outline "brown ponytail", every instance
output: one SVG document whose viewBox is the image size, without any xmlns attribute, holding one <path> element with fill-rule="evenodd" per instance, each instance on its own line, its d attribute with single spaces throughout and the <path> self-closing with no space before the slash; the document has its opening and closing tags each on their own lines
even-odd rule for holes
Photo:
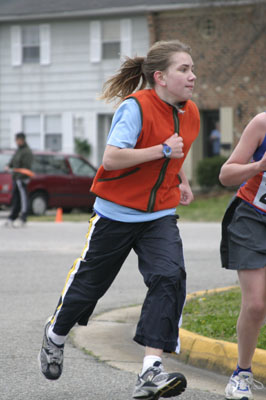
<svg viewBox="0 0 266 400">
<path fill-rule="evenodd" d="M 142 71 L 142 65 L 144 61 L 144 57 L 139 57 L 131 58 L 127 57 L 123 64 L 122 64 L 118 73 L 105 82 L 103 89 L 103 93 L 101 99 L 105 100 L 109 102 L 116 97 L 123 99 L 127 96 L 134 92 L 134 91 L 139 85 L 139 89 L 144 89 L 147 83 L 145 76 Z"/>
<path fill-rule="evenodd" d="M 127 96 L 134 92 L 138 87 L 138 90 L 144 89 L 148 83 L 152 88 L 154 85 L 154 71 L 164 71 L 171 65 L 171 56 L 177 52 L 185 52 L 191 55 L 191 51 L 190 47 L 177 40 L 171 41 L 160 41 L 155 43 L 150 49 L 146 58 L 142 57 L 127 58 L 121 66 L 117 74 L 112 77 L 107 81 L 105 83 L 103 87 L 103 92 L 100 98 L 108 102 L 112 101 L 116 97 L 122 100 Z"/>
</svg>

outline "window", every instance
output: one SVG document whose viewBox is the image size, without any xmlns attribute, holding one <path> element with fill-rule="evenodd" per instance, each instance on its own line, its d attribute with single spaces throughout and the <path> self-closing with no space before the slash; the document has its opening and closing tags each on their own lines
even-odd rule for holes
<svg viewBox="0 0 266 400">
<path fill-rule="evenodd" d="M 102 26 L 102 58 L 105 59 L 119 59 L 120 55 L 120 25 L 119 21 L 111 20 L 109 21 L 103 21 Z"/>
<path fill-rule="evenodd" d="M 46 134 L 45 137 L 45 148 L 46 150 L 57 151 L 61 151 L 62 149 L 62 135 L 60 134 Z"/>
<path fill-rule="evenodd" d="M 43 149 L 53 151 L 62 151 L 62 123 L 60 115 L 49 115 L 45 116 L 37 115 L 26 115 L 22 117 L 22 125 L 21 129 L 26 135 L 27 141 L 30 147 L 35 150 L 39 149 Z"/>
<path fill-rule="evenodd" d="M 66 161 L 63 156 L 45 155 L 39 155 L 35 154 L 32 168 L 35 173 L 53 175 L 63 175 L 68 174 L 69 171 L 67 166 Z"/>
<path fill-rule="evenodd" d="M 210 137 L 211 133 L 215 128 L 217 120 L 218 122 L 219 120 L 219 110 L 204 110 L 206 111 L 202 111 L 202 117 L 203 137 L 203 157 L 212 157 L 213 155 L 213 148 L 212 141 Z"/>
<path fill-rule="evenodd" d="M 40 59 L 40 43 L 39 26 L 37 25 L 29 25 L 27 26 L 22 26 L 22 62 L 25 63 L 39 63 Z"/>
<path fill-rule="evenodd" d="M 73 174 L 79 176 L 84 176 L 88 177 L 93 176 L 95 175 L 95 171 L 88 163 L 81 159 L 77 157 L 69 157 L 68 160 L 70 164 Z"/>
<path fill-rule="evenodd" d="M 46 116 L 45 118 L 44 131 L 45 129 L 44 146 L 46 150 L 57 151 L 61 151 L 62 149 L 62 133 L 61 120 L 61 116 L 59 115 L 54 115 L 50 116 Z"/>
<path fill-rule="evenodd" d="M 119 20 L 105 20 L 101 21 L 97 20 L 90 22 L 90 61 L 93 63 L 97 63 L 103 60 L 117 59 L 118 61 L 122 57 L 127 56 L 132 57 L 132 26 L 131 19 L 126 18 Z"/>
<path fill-rule="evenodd" d="M 202 36 L 206 39 L 213 39 L 216 33 L 216 26 L 214 20 L 209 17 L 205 17 L 201 22 L 201 32 Z"/>
<path fill-rule="evenodd" d="M 9 162 L 12 156 L 12 154 L 10 154 L 0 153 L 0 173 L 5 171 L 5 168 L 6 166 Z"/>
<path fill-rule="evenodd" d="M 50 24 L 42 24 L 40 25 L 16 25 L 11 27 L 11 58 L 12 66 L 20 66 L 24 64 L 33 64 L 50 65 Z"/>
<path fill-rule="evenodd" d="M 31 115 L 27 116 L 23 116 L 22 121 L 22 129 L 25 134 L 26 134 L 26 138 L 29 145 L 32 149 L 40 149 L 41 147 L 41 125 L 40 116 L 38 115 Z"/>
</svg>

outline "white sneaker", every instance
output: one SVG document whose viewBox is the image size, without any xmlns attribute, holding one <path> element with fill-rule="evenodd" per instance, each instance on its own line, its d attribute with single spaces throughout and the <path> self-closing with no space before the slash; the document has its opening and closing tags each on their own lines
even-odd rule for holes
<svg viewBox="0 0 266 400">
<path fill-rule="evenodd" d="M 14 221 L 13 226 L 15 228 L 22 228 L 26 226 L 26 222 L 20 219 L 18 219 Z"/>
<path fill-rule="evenodd" d="M 241 371 L 239 374 L 234 376 L 232 375 L 226 387 L 225 392 L 225 398 L 228 400 L 253 400 L 254 398 L 250 388 L 253 386 L 257 389 L 261 389 L 265 386 L 259 382 L 254 380 L 252 372 Z"/>
<path fill-rule="evenodd" d="M 2 225 L 3 227 L 8 228 L 13 228 L 13 223 L 15 222 L 10 219 L 7 219 Z"/>
<path fill-rule="evenodd" d="M 61 376 L 63 368 L 64 345 L 58 346 L 51 341 L 48 336 L 48 330 L 51 323 L 49 319 L 44 328 L 44 334 L 42 346 L 38 357 L 40 370 L 45 377 L 50 380 L 57 380 Z"/>
</svg>

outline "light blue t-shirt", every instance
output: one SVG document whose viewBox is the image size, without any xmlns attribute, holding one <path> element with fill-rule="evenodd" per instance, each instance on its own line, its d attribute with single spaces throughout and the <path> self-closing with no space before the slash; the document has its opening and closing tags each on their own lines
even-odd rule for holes
<svg viewBox="0 0 266 400">
<path fill-rule="evenodd" d="M 133 99 L 126 99 L 119 107 L 116 111 L 113 118 L 109 134 L 107 140 L 107 144 L 122 148 L 134 148 L 136 144 L 142 128 L 142 120 L 140 110 L 137 102 Z M 119 205 L 101 198 L 97 197 L 94 205 L 94 209 L 100 216 L 114 220 L 125 222 L 143 222 L 157 219 L 167 215 L 174 215 L 176 211 L 176 208 L 162 210 L 150 213 L 144 212 Z"/>
</svg>

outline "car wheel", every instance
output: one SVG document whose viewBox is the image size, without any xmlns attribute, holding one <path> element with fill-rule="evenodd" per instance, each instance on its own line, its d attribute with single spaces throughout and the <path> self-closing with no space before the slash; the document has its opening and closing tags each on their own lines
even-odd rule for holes
<svg viewBox="0 0 266 400">
<path fill-rule="evenodd" d="M 44 215 L 47 209 L 47 199 L 44 193 L 35 193 L 31 198 L 30 207 L 31 205 L 31 212 L 35 215 Z"/>
</svg>

